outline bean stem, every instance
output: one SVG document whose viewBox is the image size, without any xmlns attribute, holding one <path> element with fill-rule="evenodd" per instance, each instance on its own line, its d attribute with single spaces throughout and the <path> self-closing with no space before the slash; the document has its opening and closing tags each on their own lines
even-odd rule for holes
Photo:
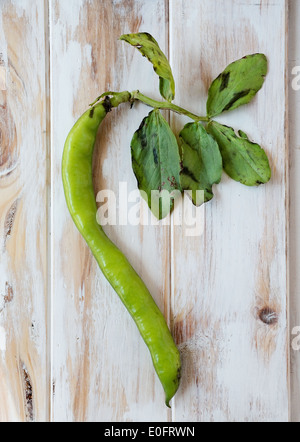
<svg viewBox="0 0 300 442">
<path fill-rule="evenodd" d="M 151 98 L 144 95 L 137 90 L 130 94 L 126 91 L 126 97 L 124 100 L 122 97 L 122 101 L 128 101 L 133 102 L 137 100 L 155 109 L 166 110 L 170 110 L 182 115 L 184 115 L 188 117 L 196 122 L 208 122 L 210 121 L 209 117 L 199 116 L 185 109 L 174 104 L 169 102 L 165 102 L 157 101 Z M 106 96 L 111 96 L 116 97 L 123 96 L 125 93 L 112 92 L 110 91 L 104 93 L 100 96 L 92 103 L 89 105 L 91 106 L 95 105 L 99 101 Z"/>
<path fill-rule="evenodd" d="M 149 106 L 155 108 L 153 109 L 169 110 L 173 111 L 182 115 L 184 115 L 188 117 L 197 122 L 200 121 L 204 122 L 208 122 L 210 121 L 209 117 L 207 117 L 199 116 L 187 110 L 172 103 L 166 102 L 160 102 L 152 99 L 144 95 L 138 91 L 135 91 L 131 93 L 132 100 L 138 100 Z"/>
</svg>

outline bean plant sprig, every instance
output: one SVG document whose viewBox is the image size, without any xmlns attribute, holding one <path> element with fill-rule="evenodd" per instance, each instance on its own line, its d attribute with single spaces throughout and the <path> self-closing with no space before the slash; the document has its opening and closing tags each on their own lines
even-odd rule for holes
<svg viewBox="0 0 300 442">
<path fill-rule="evenodd" d="M 249 55 L 229 65 L 214 81 L 209 89 L 207 104 L 207 116 L 201 117 L 174 104 L 175 84 L 170 65 L 155 39 L 148 33 L 123 35 L 121 39 L 137 47 L 140 52 L 149 59 L 159 77 L 159 90 L 164 101 L 156 101 L 138 92 L 104 92 L 78 120 L 70 131 L 65 143 L 62 161 L 62 177 L 67 206 L 74 222 L 93 254 L 103 274 L 117 293 L 133 319 L 150 353 L 154 367 L 165 393 L 165 402 L 168 407 L 179 387 L 181 375 L 181 358 L 165 319 L 145 285 L 121 251 L 110 241 L 97 221 L 97 207 L 93 185 L 92 161 L 99 126 L 110 111 L 123 103 L 140 101 L 153 108 L 135 133 L 131 142 L 132 164 L 139 188 L 147 196 L 150 209 L 160 220 L 168 215 L 174 207 L 174 201 L 168 197 L 165 204 L 160 204 L 164 192 L 191 190 L 194 205 L 198 205 L 197 190 L 205 194 L 200 204 L 213 199 L 213 186 L 221 181 L 223 169 L 233 179 L 248 186 L 255 186 L 268 182 L 271 176 L 269 161 L 264 151 L 258 144 L 252 143 L 243 131 L 238 132 L 213 120 L 217 116 L 249 102 L 262 86 L 267 72 L 267 58 L 262 54 Z M 184 126 L 179 135 L 180 144 L 161 112 L 167 109 L 189 117 L 192 121 Z M 153 204 L 152 191 L 156 191 L 157 199 Z"/>
<path fill-rule="evenodd" d="M 153 213 L 161 220 L 173 209 L 173 199 L 168 207 L 154 202 L 152 190 L 156 191 L 157 199 L 161 199 L 162 191 L 187 190 L 192 191 L 192 198 L 195 205 L 206 203 L 213 198 L 213 186 L 220 183 L 223 170 L 233 179 L 247 186 L 257 186 L 268 182 L 271 177 L 270 165 L 266 154 L 260 146 L 252 142 L 243 131 L 236 133 L 234 129 L 218 123 L 212 119 L 225 112 L 230 111 L 250 102 L 263 85 L 267 72 L 268 65 L 266 56 L 259 53 L 248 55 L 230 64 L 211 84 L 208 93 L 206 116 L 199 116 L 172 103 L 175 97 L 175 82 L 169 62 L 156 41 L 149 33 L 125 34 L 119 38 L 136 47 L 153 65 L 154 70 L 158 74 L 160 92 L 165 101 L 159 102 L 147 97 L 138 91 L 132 92 L 132 101 L 138 100 L 153 108 L 149 115 L 145 118 L 133 137 L 131 145 L 133 171 L 137 179 L 139 189 L 145 192 L 150 209 L 159 208 L 159 213 Z M 160 112 L 167 109 L 189 117 L 193 122 L 187 124 L 179 134 L 180 146 L 169 125 Z M 197 201 L 197 190 L 204 192 L 204 198 Z"/>
</svg>

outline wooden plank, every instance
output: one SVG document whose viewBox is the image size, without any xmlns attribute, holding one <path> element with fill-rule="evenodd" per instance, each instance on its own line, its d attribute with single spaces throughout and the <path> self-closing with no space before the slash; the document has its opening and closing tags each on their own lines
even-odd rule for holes
<svg viewBox="0 0 300 442">
<path fill-rule="evenodd" d="M 44 23 L 45 19 L 44 2 L 24 0 L 24 1 L 0 2 L 0 213 L 0 408 L 0 422 L 23 421 L 46 421 L 48 414 L 47 391 L 47 196 L 46 184 L 47 180 L 46 97 L 45 42 Z"/>
<path fill-rule="evenodd" d="M 290 320 L 291 342 L 291 403 L 290 405 L 292 422 L 300 422 L 300 402 L 299 398 L 300 380 L 300 304 L 299 300 L 300 286 L 300 278 L 298 266 L 298 259 L 300 248 L 300 240 L 298 227 L 300 220 L 300 210 L 298 193 L 299 183 L 300 159 L 300 136 L 299 125 L 300 99 L 300 83 L 299 79 L 300 67 L 300 51 L 299 42 L 300 32 L 299 28 L 300 12 L 300 3 L 296 0 L 289 1 L 290 6 L 289 19 L 289 67 L 290 81 L 289 98 L 290 156 L 290 208 L 291 213 L 290 232 L 290 272 L 291 276 L 290 280 L 291 284 L 290 289 Z"/>
<path fill-rule="evenodd" d="M 65 205 L 60 173 L 60 164 L 64 141 L 71 126 L 93 99 L 106 90 L 140 90 L 158 98 L 158 81 L 151 66 L 136 50 L 117 40 L 121 34 L 140 30 L 151 31 L 159 41 L 163 49 L 168 49 L 165 28 L 167 13 L 164 2 L 159 0 L 99 1 L 73 0 L 71 8 L 69 0 L 58 0 L 50 3 L 51 73 L 53 192 L 52 197 L 53 219 L 52 243 L 53 251 L 53 346 L 52 377 L 53 387 L 52 420 L 57 421 L 135 421 L 168 420 L 169 414 L 164 404 L 164 395 L 153 369 L 149 354 L 134 324 L 115 293 L 104 279 L 89 251 L 73 225 Z M 149 110 L 141 105 L 129 111 L 129 104 L 109 115 L 101 128 L 95 164 L 95 189 L 112 189 L 119 199 L 119 183 L 126 183 L 129 192 L 136 188 L 136 181 L 131 171 L 130 156 L 130 143 L 131 137 Z M 106 227 L 107 234 L 123 251 L 146 283 L 161 309 L 168 315 L 169 279 L 169 230 L 149 227 L 119 226 Z"/>
<path fill-rule="evenodd" d="M 173 410 L 173 419 L 177 421 L 287 421 L 289 415 L 288 392 L 287 267 L 287 187 L 287 174 L 286 85 L 287 47 L 286 2 L 282 0 L 271 1 L 203 0 L 172 0 L 170 14 L 170 56 L 177 83 L 177 103 L 201 115 L 205 114 L 205 106 L 208 88 L 211 82 L 229 63 L 249 53 L 264 52 L 269 60 L 269 71 L 264 88 L 250 105 L 218 118 L 219 121 L 245 131 L 255 141 L 261 143 L 269 155 L 273 172 L 272 182 L 257 189 L 247 188 L 224 177 L 221 184 L 215 191 L 215 199 L 205 207 L 204 234 L 198 238 L 185 238 L 183 229 L 174 228 L 173 241 L 173 296 L 174 332 L 181 349 L 184 367 L 182 385 Z M 177 116 L 172 116 L 172 126 L 180 131 L 185 120 Z M 268 323 L 268 311 L 273 313 L 276 321 Z"/>
</svg>

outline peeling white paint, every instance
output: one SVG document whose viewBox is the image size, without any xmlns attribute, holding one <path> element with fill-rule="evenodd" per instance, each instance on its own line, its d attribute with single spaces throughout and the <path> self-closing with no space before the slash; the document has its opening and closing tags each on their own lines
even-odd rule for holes
<svg viewBox="0 0 300 442">
<path fill-rule="evenodd" d="M 2 326 L 0 326 L 0 350 L 2 353 L 2 354 L 6 352 L 6 332 L 4 327 Z"/>
</svg>

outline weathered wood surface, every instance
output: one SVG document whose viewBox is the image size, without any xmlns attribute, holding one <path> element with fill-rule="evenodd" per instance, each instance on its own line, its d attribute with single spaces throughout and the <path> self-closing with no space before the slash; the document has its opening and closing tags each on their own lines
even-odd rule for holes
<svg viewBox="0 0 300 442">
<path fill-rule="evenodd" d="M 261 52 L 267 55 L 269 62 L 269 71 L 264 88 L 250 105 L 218 118 L 224 123 L 246 132 L 254 141 L 259 139 L 269 155 L 273 172 L 272 184 L 258 188 L 247 188 L 225 177 L 216 191 L 216 198 L 207 206 L 204 234 L 197 240 L 174 235 L 173 246 L 174 261 L 172 271 L 175 283 L 173 287 L 173 305 L 175 317 L 175 335 L 181 347 L 185 365 L 183 387 L 176 401 L 176 419 L 241 421 L 288 420 L 287 274 L 286 245 L 287 223 L 286 211 L 287 203 L 287 137 L 285 115 L 286 25 L 285 2 L 258 2 L 190 1 L 176 0 L 171 3 L 170 21 L 175 32 L 172 36 L 171 61 L 177 75 L 177 83 L 182 79 L 177 99 L 184 105 L 205 111 L 206 94 L 209 83 L 232 61 L 250 53 Z M 191 66 L 190 85 L 186 90 L 183 80 L 186 66 Z M 271 325 L 264 313 L 269 309 L 277 319 Z M 176 116 L 172 121 L 176 127 L 180 127 L 181 119 Z M 194 30 L 187 33 L 186 28 Z"/>
<path fill-rule="evenodd" d="M 48 361 L 48 300 L 47 296 L 48 276 L 48 251 L 47 246 L 48 230 L 48 178 L 47 121 L 47 76 L 45 60 L 46 43 L 44 2 L 27 0 L 25 1 L 0 1 L 0 51 L 1 55 L 0 84 L 0 266 L 0 421 L 26 421 L 47 419 L 49 394 L 47 386 L 49 380 Z"/>
<path fill-rule="evenodd" d="M 51 56 L 53 152 L 54 191 L 53 210 L 60 216 L 54 216 L 53 233 L 54 248 L 53 291 L 53 387 L 55 391 L 53 399 L 53 419 L 82 421 L 97 420 L 168 420 L 168 411 L 160 399 L 162 394 L 159 383 L 155 377 L 148 352 L 133 323 L 117 296 L 105 280 L 83 241 L 74 228 L 66 209 L 60 179 L 60 163 L 64 140 L 70 127 L 91 101 L 105 90 L 123 90 L 146 89 L 146 94 L 157 89 L 157 81 L 151 68 L 123 43 L 117 40 L 123 33 L 151 28 L 153 33 L 159 36 L 164 48 L 166 15 L 164 1 L 73 2 L 71 18 L 69 1 L 54 1 L 51 6 Z M 129 105 L 125 105 L 109 116 L 100 129 L 98 150 L 95 160 L 95 189 L 112 189 L 119 199 L 119 182 L 128 183 L 128 192 L 137 186 L 131 169 L 130 144 L 132 135 L 149 109 L 140 107 L 130 110 Z M 124 252 L 146 283 L 161 308 L 168 314 L 170 250 L 168 229 L 117 226 L 106 229 L 108 234 Z"/>
<path fill-rule="evenodd" d="M 300 4 L 298 0 L 291 0 L 289 7 L 289 71 L 290 75 L 289 90 L 289 124 L 290 146 L 290 251 L 289 255 L 290 267 L 290 320 L 291 342 L 291 400 L 290 409 L 292 422 L 300 422 L 300 402 L 299 398 L 300 384 L 300 287 L 299 256 L 300 248 L 300 237 L 299 233 L 300 217 L 300 210 L 298 189 L 300 184 L 299 180 L 300 162 L 300 134 L 299 125 L 300 103 L 300 47 L 299 43 L 300 39 L 300 30 L 299 26 L 300 18 Z"/>
<path fill-rule="evenodd" d="M 288 163 L 286 112 L 287 24 L 287 1 L 188 0 L 106 0 L 101 2 L 94 0 L 4 1 L 0 2 L 1 191 L 0 360 L 0 414 L 0 420 L 105 421 L 287 421 L 289 417 L 289 362 L 287 233 L 288 229 Z M 105 228 L 108 234 L 128 257 L 149 288 L 168 320 L 182 354 L 184 379 L 170 411 L 164 406 L 162 389 L 154 373 L 149 354 L 130 317 L 102 275 L 69 217 L 63 196 L 60 165 L 63 146 L 68 130 L 93 99 L 105 90 L 139 90 L 159 100 L 158 81 L 149 63 L 136 50 L 117 40 L 121 33 L 147 31 L 154 35 L 170 59 L 177 87 L 176 102 L 199 114 L 204 113 L 208 86 L 229 62 L 253 52 L 264 52 L 269 58 L 269 73 L 264 87 L 250 105 L 219 118 L 223 122 L 245 131 L 265 148 L 271 160 L 273 178 L 271 183 L 258 189 L 248 189 L 224 176 L 213 201 L 204 208 L 204 234 L 195 238 L 186 237 L 184 229 L 176 226 L 141 226 L 119 225 Z M 120 182 L 130 191 L 137 187 L 130 163 L 130 139 L 149 109 L 140 104 L 132 109 L 125 105 L 107 117 L 100 132 L 94 171 L 96 191 L 104 188 L 114 190 L 118 199 Z M 171 126 L 179 132 L 186 119 L 171 114 Z M 271 311 L 276 321 L 267 321 Z"/>
</svg>

